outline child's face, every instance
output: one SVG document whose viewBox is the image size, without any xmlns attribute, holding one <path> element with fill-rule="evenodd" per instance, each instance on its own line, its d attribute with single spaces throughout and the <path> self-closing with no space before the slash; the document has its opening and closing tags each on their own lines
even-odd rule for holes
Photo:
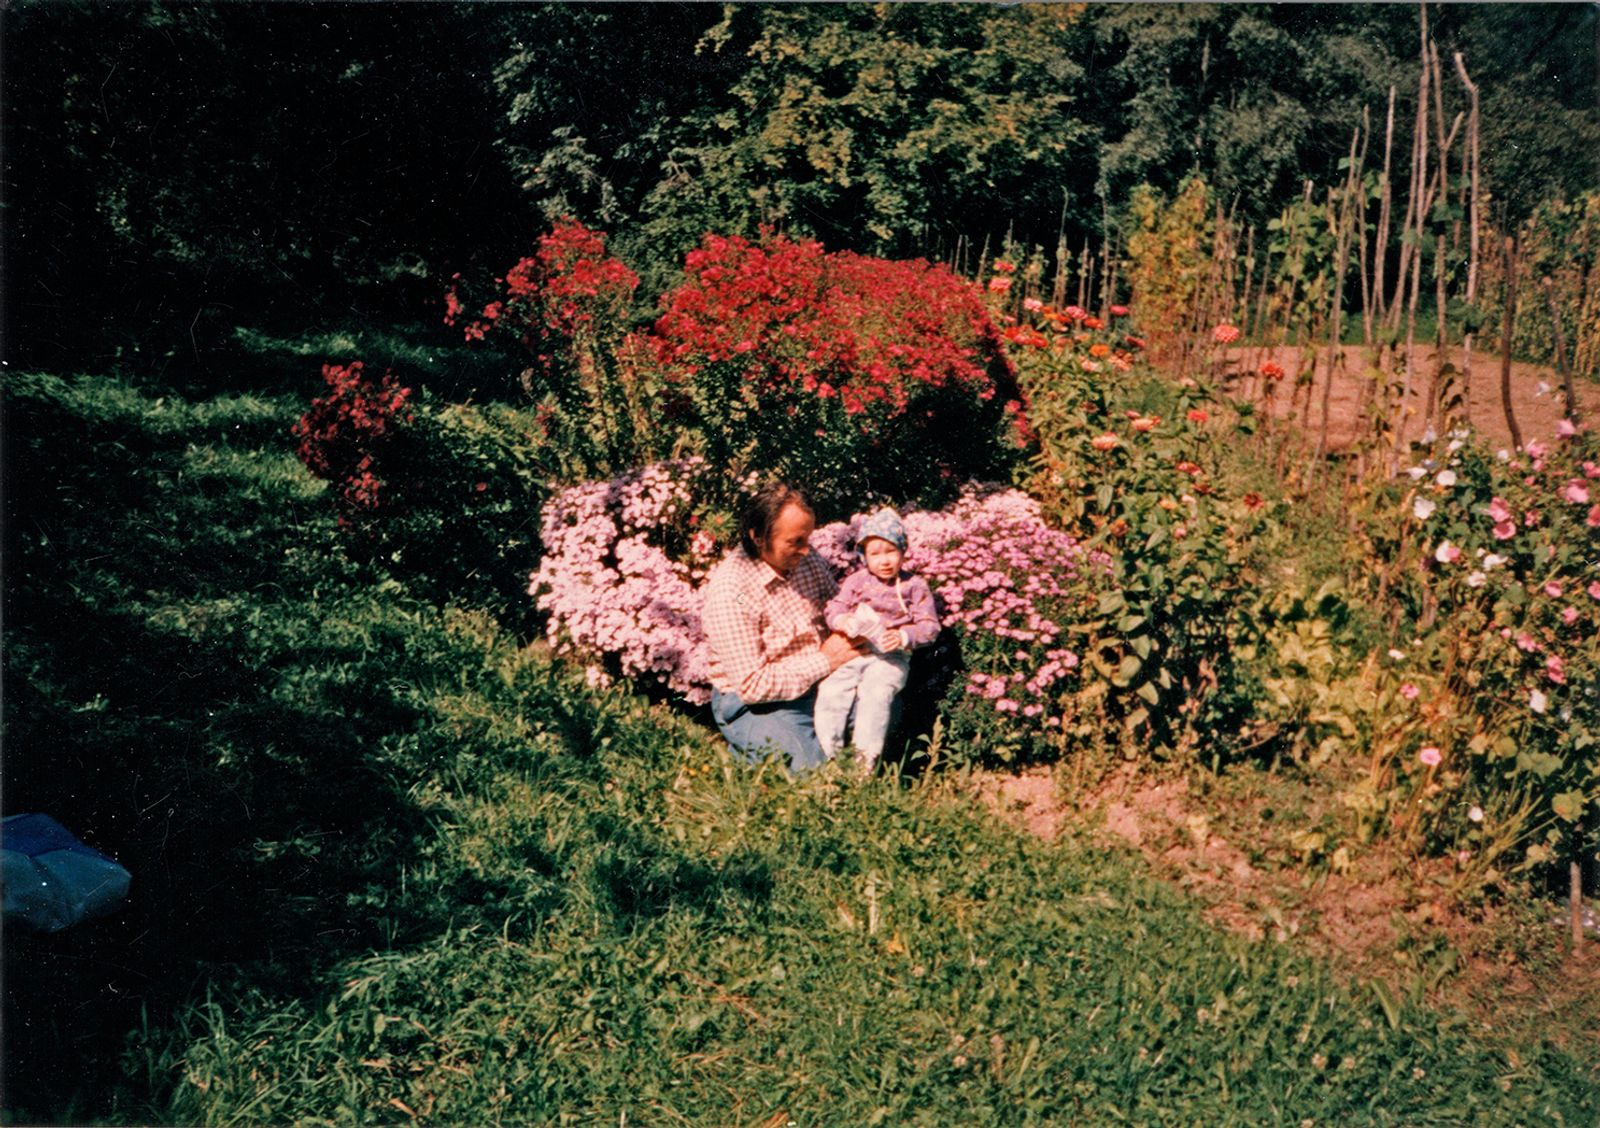
<svg viewBox="0 0 1600 1128">
<path fill-rule="evenodd" d="M 903 551 L 890 542 L 881 538 L 869 537 L 863 543 L 863 552 L 867 568 L 870 573 L 881 580 L 891 580 L 899 574 L 904 555 Z"/>
</svg>

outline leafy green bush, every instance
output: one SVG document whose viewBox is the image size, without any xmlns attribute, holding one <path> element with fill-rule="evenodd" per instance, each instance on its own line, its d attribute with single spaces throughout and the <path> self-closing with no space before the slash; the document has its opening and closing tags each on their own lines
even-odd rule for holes
<svg viewBox="0 0 1600 1128">
<path fill-rule="evenodd" d="M 1551 445 L 1531 440 L 1521 451 L 1492 454 L 1465 432 L 1447 435 L 1400 478 L 1371 492 L 1362 513 L 1367 544 L 1379 563 L 1372 580 L 1402 611 L 1394 648 L 1377 665 L 1374 692 L 1387 703 L 1387 722 L 1374 734 L 1371 771 L 1354 798 L 1375 816 L 1399 810 L 1398 827 L 1432 849 L 1454 851 L 1468 876 L 1493 881 L 1506 863 L 1524 867 L 1592 854 L 1600 843 L 1600 707 L 1594 691 L 1600 667 L 1600 444 L 1592 432 L 1575 432 Z"/>
<path fill-rule="evenodd" d="M 1249 432 L 1249 416 L 1231 425 L 1225 438 L 1209 390 L 1191 380 L 1177 387 L 1151 377 L 1115 333 L 1077 309 L 1060 311 L 1040 309 L 1040 329 L 1020 329 L 1019 375 L 1040 445 L 1027 486 L 1053 521 L 1111 555 L 1114 570 L 1110 589 L 1068 629 L 1080 636 L 1086 671 L 1071 737 L 1091 743 L 1120 728 L 1132 743 L 1168 754 L 1193 755 L 1204 735 L 1213 756 L 1221 755 L 1227 733 L 1236 731 L 1258 689 L 1241 658 L 1259 643 L 1258 605 L 1262 590 L 1253 558 L 1274 512 L 1253 490 L 1231 497 L 1226 478 L 1218 477 L 1219 446 Z"/>
<path fill-rule="evenodd" d="M 544 491 L 546 468 L 539 462 L 549 449 L 540 415 L 501 405 L 441 404 L 425 394 L 420 402 L 388 372 L 376 378 L 359 362 L 323 366 L 329 394 L 316 399 L 293 428 L 299 457 L 314 474 L 331 482 L 339 525 L 349 533 L 348 546 L 353 557 L 381 563 L 435 603 L 463 602 L 526 626 L 526 577 L 538 561 L 537 510 Z"/>
</svg>

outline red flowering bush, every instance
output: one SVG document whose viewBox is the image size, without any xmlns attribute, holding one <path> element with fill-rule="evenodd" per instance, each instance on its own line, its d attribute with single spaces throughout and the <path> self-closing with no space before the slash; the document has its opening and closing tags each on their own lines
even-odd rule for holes
<svg viewBox="0 0 1600 1128">
<path fill-rule="evenodd" d="M 522 372 L 522 388 L 539 403 L 543 429 L 557 449 L 568 454 L 573 476 L 622 467 L 635 458 L 639 436 L 649 428 L 657 390 L 648 384 L 649 367 L 634 363 L 634 352 L 624 344 L 638 276 L 606 252 L 604 235 L 567 218 L 539 238 L 535 253 L 519 260 L 496 282 L 495 296 L 468 319 L 459 276 L 445 294 L 445 324 L 462 326 L 467 341 L 510 334 L 532 355 L 533 365 Z"/>
<path fill-rule="evenodd" d="M 490 610 L 513 622 L 528 618 L 520 592 L 537 555 L 536 514 L 547 470 L 537 414 L 508 407 L 413 402 L 412 393 L 387 372 L 375 378 L 359 360 L 348 365 L 324 365 L 323 374 L 330 388 L 293 427 L 299 457 L 313 474 L 329 482 L 340 525 L 352 534 L 346 545 L 353 557 L 381 566 L 437 602 L 461 602 Z"/>
<path fill-rule="evenodd" d="M 684 281 L 662 299 L 664 312 L 646 338 L 670 390 L 713 462 L 787 477 L 806 484 L 827 510 L 845 512 L 875 497 L 928 501 L 952 495 L 961 480 L 1003 472 L 1007 445 L 997 441 L 1007 420 L 1025 427 L 1020 394 L 997 331 L 977 292 L 942 266 L 826 252 L 819 243 L 769 235 L 758 241 L 710 235 L 686 259 Z"/>
<path fill-rule="evenodd" d="M 390 371 L 377 378 L 367 373 L 361 360 L 345 365 L 325 364 L 321 371 L 330 391 L 313 400 L 307 413 L 293 426 L 293 435 L 299 440 L 296 453 L 313 474 L 333 484 L 342 526 L 378 509 L 383 502 L 383 481 L 375 471 L 382 447 L 390 440 L 397 425 L 408 423 L 413 416 L 407 405 L 412 391 L 399 385 Z"/>
</svg>

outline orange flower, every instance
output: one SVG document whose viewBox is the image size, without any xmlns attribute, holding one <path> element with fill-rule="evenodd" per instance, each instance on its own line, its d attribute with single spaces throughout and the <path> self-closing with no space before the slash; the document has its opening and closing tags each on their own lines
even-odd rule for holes
<svg viewBox="0 0 1600 1128">
<path fill-rule="evenodd" d="M 1209 417 L 1206 411 L 1199 409 L 1191 409 L 1186 412 L 1186 417 L 1189 421 L 1198 425 L 1206 423 Z"/>
<path fill-rule="evenodd" d="M 1091 439 L 1091 445 L 1096 451 L 1105 452 L 1109 451 L 1120 445 L 1120 440 L 1114 433 L 1103 433 Z"/>
<path fill-rule="evenodd" d="M 1141 433 L 1148 432 L 1154 429 L 1160 422 L 1159 417 L 1149 416 L 1142 416 L 1133 420 L 1132 426 L 1135 431 Z"/>
<path fill-rule="evenodd" d="M 1103 342 L 1097 342 L 1091 345 L 1089 352 L 1091 356 L 1098 357 L 1104 357 L 1109 355 L 1111 350 L 1109 346 Z"/>
</svg>

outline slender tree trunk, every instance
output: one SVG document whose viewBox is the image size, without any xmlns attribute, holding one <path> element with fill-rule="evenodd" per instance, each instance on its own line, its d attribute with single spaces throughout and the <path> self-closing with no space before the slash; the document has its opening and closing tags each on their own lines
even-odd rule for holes
<svg viewBox="0 0 1600 1128">
<path fill-rule="evenodd" d="M 1506 236 L 1503 242 L 1503 257 L 1505 280 L 1505 295 L 1501 350 L 1501 365 L 1500 382 L 1501 400 L 1514 450 L 1520 450 L 1523 444 L 1513 409 L 1511 390 L 1511 378 L 1512 346 L 1516 299 L 1516 287 L 1517 255 L 1514 238 Z"/>
</svg>

